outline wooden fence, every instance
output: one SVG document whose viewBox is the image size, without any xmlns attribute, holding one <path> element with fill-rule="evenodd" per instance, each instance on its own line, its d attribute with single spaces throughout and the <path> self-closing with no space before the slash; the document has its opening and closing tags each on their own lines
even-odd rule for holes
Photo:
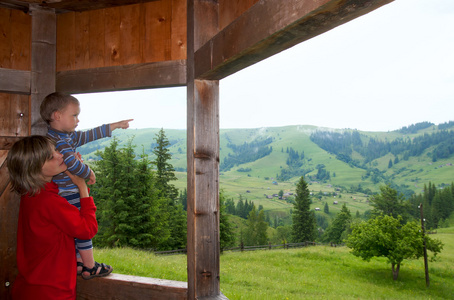
<svg viewBox="0 0 454 300">
<path fill-rule="evenodd" d="M 272 245 L 271 243 L 267 245 L 246 246 L 242 243 L 239 247 L 224 248 L 222 252 L 231 251 L 241 251 L 241 252 L 245 251 L 266 250 L 280 249 L 299 248 L 311 246 L 326 246 L 328 245 L 332 247 L 337 247 L 344 246 L 344 244 L 324 243 L 318 243 L 310 241 L 295 243 L 284 243 L 277 245 Z M 186 254 L 187 250 L 185 249 L 176 249 L 178 250 L 160 251 L 152 251 L 157 255 L 167 255 L 182 254 Z"/>
</svg>

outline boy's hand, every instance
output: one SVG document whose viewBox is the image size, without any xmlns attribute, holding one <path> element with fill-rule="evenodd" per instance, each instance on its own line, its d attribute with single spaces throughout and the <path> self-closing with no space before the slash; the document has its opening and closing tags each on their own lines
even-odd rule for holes
<svg viewBox="0 0 454 300">
<path fill-rule="evenodd" d="M 81 152 L 77 152 L 76 154 L 75 152 L 75 157 L 81 162 L 83 163 L 83 159 L 80 153 Z"/>
<path fill-rule="evenodd" d="M 96 181 L 96 177 L 93 171 L 94 170 L 90 170 L 90 176 L 88 181 L 87 184 L 91 185 L 95 183 Z"/>
<path fill-rule="evenodd" d="M 129 128 L 129 122 L 133 121 L 135 119 L 127 119 L 129 120 L 125 120 L 109 124 L 112 131 L 118 128 L 125 129 Z"/>
</svg>

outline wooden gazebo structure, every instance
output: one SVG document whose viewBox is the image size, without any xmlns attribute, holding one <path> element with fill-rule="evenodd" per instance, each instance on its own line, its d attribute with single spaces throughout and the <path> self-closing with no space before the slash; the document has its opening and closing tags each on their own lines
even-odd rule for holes
<svg viewBox="0 0 454 300">
<path fill-rule="evenodd" d="M 39 106 L 44 96 L 55 91 L 74 94 L 94 92 L 182 86 L 187 86 L 187 106 L 188 248 L 187 259 L 188 283 L 115 274 L 105 278 L 78 282 L 78 299 L 225 299 L 220 292 L 219 242 L 219 171 L 219 80 L 253 64 L 386 4 L 393 0 L 135 0 L 0 0 L 0 258 L 0 299 L 10 299 L 10 289 L 17 273 L 15 258 L 16 233 L 19 197 L 10 191 L 5 159 L 7 153 L 13 143 L 22 137 L 34 134 L 45 134 L 46 128 L 39 114 Z"/>
</svg>

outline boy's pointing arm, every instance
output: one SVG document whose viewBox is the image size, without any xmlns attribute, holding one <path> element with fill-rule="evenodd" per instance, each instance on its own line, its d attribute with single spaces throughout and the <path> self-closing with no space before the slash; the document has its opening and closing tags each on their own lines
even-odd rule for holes
<svg viewBox="0 0 454 300">
<path fill-rule="evenodd" d="M 112 131 L 119 128 L 124 129 L 130 128 L 129 127 L 129 122 L 133 121 L 135 119 L 127 119 L 129 120 L 124 120 L 113 123 L 110 124 L 111 131 Z"/>
</svg>

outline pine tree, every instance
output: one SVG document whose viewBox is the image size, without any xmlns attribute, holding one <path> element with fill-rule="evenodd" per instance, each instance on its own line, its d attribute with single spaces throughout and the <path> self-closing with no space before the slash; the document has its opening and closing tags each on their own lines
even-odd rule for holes
<svg viewBox="0 0 454 300">
<path fill-rule="evenodd" d="M 310 210 L 310 195 L 307 184 L 302 176 L 297 184 L 296 193 L 294 207 L 292 213 L 293 222 L 292 229 L 292 238 L 293 242 L 297 242 L 314 241 L 317 235 L 316 226 L 316 221 L 315 217 L 314 212 Z"/>
<path fill-rule="evenodd" d="M 233 229 L 233 226 L 229 219 L 227 212 L 226 214 L 225 197 L 222 191 L 221 191 L 219 196 L 220 206 L 220 247 L 222 252 L 225 248 L 233 246 L 235 242 L 235 237 Z"/>
<path fill-rule="evenodd" d="M 160 196 L 165 197 L 169 199 L 175 200 L 178 195 L 178 191 L 174 185 L 169 182 L 177 180 L 175 173 L 174 167 L 170 164 L 171 156 L 170 150 L 168 148 L 170 144 L 167 138 L 163 129 L 161 129 L 156 135 L 155 140 L 157 145 L 155 147 L 152 152 L 156 157 L 153 162 L 156 168 L 156 184 L 160 192 Z"/>
<path fill-rule="evenodd" d="M 156 227 L 152 222 L 153 205 L 152 200 L 152 174 L 146 156 L 139 164 L 135 159 L 134 149 L 131 138 L 123 149 L 117 149 L 118 143 L 115 137 L 110 146 L 105 148 L 104 152 L 97 153 L 102 159 L 96 162 L 95 170 L 98 174 L 97 181 L 92 193 L 97 198 L 99 230 L 96 238 L 99 244 L 106 246 L 130 246 L 142 248 L 151 247 L 153 243 L 153 231 Z"/>
<path fill-rule="evenodd" d="M 156 175 L 155 180 L 159 198 L 163 198 L 166 203 L 166 212 L 168 216 L 167 223 L 167 229 L 170 233 L 168 239 L 159 246 L 159 249 L 178 249 L 186 247 L 187 235 L 187 217 L 182 204 L 178 202 L 178 189 L 170 182 L 177 180 L 174 168 L 170 163 L 171 155 L 169 148 L 170 144 L 162 128 L 156 135 L 155 139 L 156 143 L 153 153 L 156 157 L 153 163 L 156 168 Z"/>
<path fill-rule="evenodd" d="M 187 211 L 187 189 L 185 188 L 181 193 L 180 191 L 179 200 L 180 204 L 182 204 L 184 210 Z"/>
<path fill-rule="evenodd" d="M 114 136 L 109 146 L 105 148 L 103 152 L 99 151 L 95 152 L 97 156 L 101 157 L 101 160 L 97 161 L 93 167 L 93 169 L 97 175 L 97 179 L 96 184 L 91 187 L 91 194 L 96 200 L 97 209 L 98 233 L 93 239 L 94 243 L 101 246 L 114 246 L 108 243 L 108 240 L 117 225 L 116 221 L 113 217 L 113 205 L 116 199 L 121 198 L 121 191 L 119 190 L 120 184 L 120 157 L 118 149 L 117 151 L 118 141 Z"/>
<path fill-rule="evenodd" d="M 245 234 L 245 242 L 244 240 L 245 245 L 266 245 L 268 237 L 267 236 L 267 231 L 268 225 L 265 219 L 264 211 L 262 209 L 258 212 L 254 205 L 252 205 L 252 208 L 249 213 L 246 223 L 247 224 Z"/>
<path fill-rule="evenodd" d="M 328 202 L 325 202 L 324 209 L 324 213 L 329 214 L 329 207 L 327 203 Z"/>
<path fill-rule="evenodd" d="M 165 199 L 158 197 L 158 191 L 155 187 L 154 178 L 154 173 L 151 168 L 151 163 L 147 156 L 144 152 L 140 157 L 141 159 L 137 162 L 136 178 L 138 185 L 137 194 L 138 192 L 137 201 L 140 204 L 135 208 L 139 211 L 147 212 L 146 217 L 139 219 L 137 226 L 142 229 L 137 234 L 138 240 L 141 241 L 139 246 L 142 248 L 151 248 L 156 249 L 169 237 L 170 233 L 166 226 L 168 218 L 165 207 Z"/>
<path fill-rule="evenodd" d="M 373 207 L 373 214 L 377 215 L 383 214 L 391 216 L 397 218 L 399 215 L 403 217 L 404 224 L 407 221 L 409 212 L 408 208 L 408 204 L 405 200 L 403 195 L 399 193 L 388 184 L 380 187 L 380 193 L 375 195 L 371 199 L 371 204 Z"/>
<path fill-rule="evenodd" d="M 237 203 L 235 211 L 236 211 L 236 215 L 241 217 L 246 219 L 247 213 L 245 213 L 245 206 L 241 196 L 240 194 L 240 197 Z"/>
<path fill-rule="evenodd" d="M 350 211 L 347 207 L 345 203 L 344 203 L 341 210 L 337 215 L 330 226 L 329 225 L 326 231 L 325 230 L 324 240 L 328 242 L 332 242 L 338 244 L 342 242 L 343 237 L 345 237 L 344 233 L 347 229 L 352 219 Z"/>
</svg>

